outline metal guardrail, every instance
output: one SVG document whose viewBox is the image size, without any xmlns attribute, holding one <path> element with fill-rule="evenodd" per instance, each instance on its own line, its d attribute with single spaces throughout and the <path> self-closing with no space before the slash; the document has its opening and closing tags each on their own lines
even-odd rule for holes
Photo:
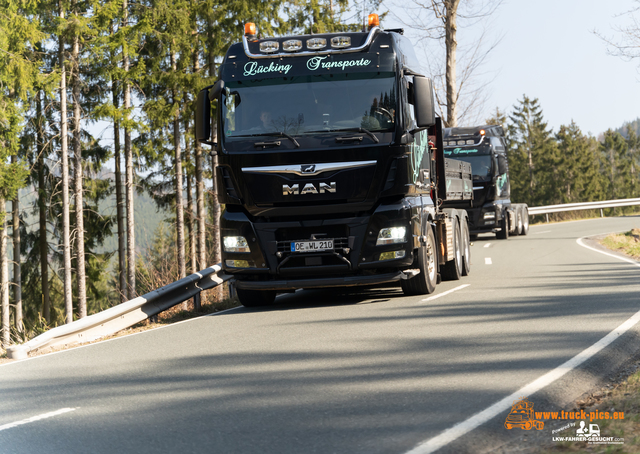
<svg viewBox="0 0 640 454">
<path fill-rule="evenodd" d="M 223 273 L 221 269 L 221 264 L 217 264 L 141 296 L 100 312 L 75 321 L 71 323 L 53 328 L 23 344 L 14 345 L 7 347 L 8 357 L 14 359 L 23 359 L 27 357 L 29 352 L 62 345 L 71 345 L 90 341 L 113 334 L 123 329 L 127 328 L 189 299 L 195 297 L 199 297 L 201 291 L 216 287 L 232 277 Z"/>
<path fill-rule="evenodd" d="M 629 206 L 640 205 L 640 198 L 634 198 L 630 199 L 624 199 L 603 201 L 579 203 L 554 205 L 535 207 L 529 207 L 528 211 L 530 215 L 555 213 L 558 212 L 594 209 L 599 209 Z"/>
</svg>

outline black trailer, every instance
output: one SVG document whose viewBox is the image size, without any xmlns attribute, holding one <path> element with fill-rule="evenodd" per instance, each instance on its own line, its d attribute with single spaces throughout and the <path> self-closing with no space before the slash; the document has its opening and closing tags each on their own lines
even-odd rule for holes
<svg viewBox="0 0 640 454">
<path fill-rule="evenodd" d="M 458 279 L 470 271 L 468 215 L 463 207 L 470 207 L 472 196 L 471 165 L 444 157 L 442 122 L 435 114 L 432 81 L 419 73 L 419 65 L 410 42 L 397 30 L 383 30 L 374 24 L 368 31 L 257 39 L 254 28 L 248 25 L 242 42 L 231 45 L 220 67 L 218 83 L 199 92 L 196 131 L 197 139 L 210 144 L 212 127 L 217 129 L 217 142 L 211 144 L 218 157 L 217 190 L 220 203 L 226 205 L 221 217 L 222 267 L 233 276 L 239 298 L 246 307 L 272 303 L 276 294 L 303 288 L 341 287 L 398 283 L 407 295 L 432 293 L 440 278 Z M 442 210 L 442 201 L 457 200 L 458 206 Z M 212 101 L 217 101 L 216 114 L 212 115 Z"/>
<path fill-rule="evenodd" d="M 446 128 L 444 142 L 445 156 L 466 161 L 472 165 L 474 199 L 472 208 L 468 210 L 471 236 L 481 233 L 495 233 L 499 239 L 507 239 L 510 235 L 527 235 L 529 227 L 528 205 L 521 203 L 511 203 L 510 184 L 508 169 L 507 147 L 503 127 L 495 125 L 484 125 L 482 126 Z M 447 202 L 444 206 L 457 206 L 456 202 Z"/>
</svg>

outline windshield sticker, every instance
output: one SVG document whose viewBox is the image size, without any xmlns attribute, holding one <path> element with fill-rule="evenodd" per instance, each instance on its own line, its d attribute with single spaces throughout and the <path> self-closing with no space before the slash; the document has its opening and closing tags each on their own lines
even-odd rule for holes
<svg viewBox="0 0 640 454">
<path fill-rule="evenodd" d="M 320 57 L 322 56 L 311 57 L 307 62 L 307 69 L 314 71 L 319 69 L 340 68 L 343 70 L 346 68 L 356 66 L 368 66 L 372 61 L 364 58 L 356 60 L 348 60 L 338 61 L 324 62 L 323 60 L 329 56 Z"/>
<path fill-rule="evenodd" d="M 266 65 L 261 66 L 258 62 L 250 61 L 245 64 L 243 76 L 253 76 L 259 74 L 265 73 L 284 72 L 286 75 L 292 67 L 292 65 L 282 65 L 277 63 L 271 62 L 268 66 Z"/>
</svg>

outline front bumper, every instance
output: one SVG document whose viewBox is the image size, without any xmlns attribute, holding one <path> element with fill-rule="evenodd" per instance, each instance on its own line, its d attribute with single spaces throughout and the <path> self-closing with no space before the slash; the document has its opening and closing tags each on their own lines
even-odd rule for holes
<svg viewBox="0 0 640 454">
<path fill-rule="evenodd" d="M 250 247 L 250 253 L 235 253 L 221 252 L 224 272 L 234 275 L 237 288 L 261 290 L 292 290 L 300 288 L 312 288 L 380 284 L 397 281 L 403 278 L 402 270 L 412 268 L 414 251 L 419 245 L 420 227 L 419 204 L 403 199 L 395 203 L 378 206 L 373 214 L 343 218 L 308 220 L 262 221 L 251 222 L 243 212 L 224 212 L 221 221 L 221 236 L 244 235 Z M 290 242 L 295 241 L 328 238 L 334 239 L 334 249 L 329 251 L 296 253 L 290 251 Z M 404 226 L 406 230 L 405 242 L 375 246 L 380 228 Z M 399 258 L 380 260 L 381 253 L 391 253 L 397 251 L 405 255 Z M 228 264 L 241 263 L 246 267 L 227 266 Z"/>
</svg>

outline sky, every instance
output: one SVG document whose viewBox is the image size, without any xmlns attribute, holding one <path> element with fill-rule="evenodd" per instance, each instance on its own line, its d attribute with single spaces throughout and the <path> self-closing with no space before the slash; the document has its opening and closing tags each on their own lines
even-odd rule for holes
<svg viewBox="0 0 640 454">
<path fill-rule="evenodd" d="M 630 24 L 628 11 L 640 5 L 632 0 L 618 0 L 611 2 L 596 0 L 505 0 L 492 16 L 485 21 L 490 35 L 496 38 L 503 37 L 488 55 L 479 71 L 478 79 L 487 84 L 484 114 L 480 113 L 480 119 L 487 119 L 497 108 L 508 113 L 523 95 L 538 99 L 549 127 L 556 131 L 573 120 L 583 131 L 596 136 L 610 128 L 615 129 L 640 116 L 640 59 L 628 61 L 607 52 L 609 47 L 594 31 L 617 42 L 623 36 L 615 28 Z M 476 28 L 460 29 L 458 35 L 459 46 L 468 45 L 478 33 Z M 405 27 L 392 18 L 382 23 L 384 28 Z M 386 4 L 395 14 L 402 14 L 402 8 Z M 415 42 L 415 33 L 407 30 L 407 35 Z"/>
</svg>

